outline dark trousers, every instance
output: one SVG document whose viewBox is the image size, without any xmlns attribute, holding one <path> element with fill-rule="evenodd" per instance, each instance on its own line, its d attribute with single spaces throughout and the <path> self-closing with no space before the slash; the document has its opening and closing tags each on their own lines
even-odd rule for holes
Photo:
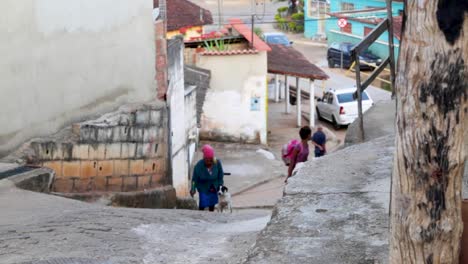
<svg viewBox="0 0 468 264">
<path fill-rule="evenodd" d="M 319 157 L 324 156 L 324 152 L 320 151 L 315 151 L 315 157 Z"/>
<path fill-rule="evenodd" d="M 208 207 L 210 212 L 213 212 L 215 207 L 216 206 L 210 206 Z M 199 210 L 202 211 L 206 210 L 205 209 L 205 207 L 200 207 L 199 205 Z"/>
</svg>

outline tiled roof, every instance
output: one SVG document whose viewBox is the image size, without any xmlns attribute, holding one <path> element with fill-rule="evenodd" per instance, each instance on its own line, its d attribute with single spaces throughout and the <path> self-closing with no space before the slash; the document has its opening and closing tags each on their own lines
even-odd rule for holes
<svg viewBox="0 0 468 264">
<path fill-rule="evenodd" d="M 253 54 L 257 54 L 258 52 L 258 50 L 252 49 L 246 49 L 242 50 L 236 50 L 218 51 L 206 51 L 200 54 L 203 55 L 210 55 L 214 56 L 219 55 L 238 55 Z"/>
<path fill-rule="evenodd" d="M 185 27 L 200 26 L 214 23 L 211 12 L 193 3 L 188 0 L 167 0 L 167 15 L 168 13 L 167 30 L 172 31 L 180 29 Z M 159 0 L 152 0 L 155 8 L 159 7 Z"/>
<path fill-rule="evenodd" d="M 242 35 L 245 39 L 249 41 L 249 43 L 252 43 L 252 32 L 250 28 L 245 24 L 243 22 L 241 19 L 234 19 L 234 18 L 229 20 L 229 25 Z M 255 34 L 253 34 L 253 45 L 256 50 L 261 51 L 269 51 L 271 50 L 269 46 L 261 39 Z"/>
<path fill-rule="evenodd" d="M 270 44 L 271 50 L 268 54 L 268 71 L 269 73 L 286 75 L 304 78 L 320 80 L 325 80 L 330 77 L 318 67 L 307 60 L 301 53 L 290 46 L 288 47 L 283 45 L 275 44 Z"/>
</svg>

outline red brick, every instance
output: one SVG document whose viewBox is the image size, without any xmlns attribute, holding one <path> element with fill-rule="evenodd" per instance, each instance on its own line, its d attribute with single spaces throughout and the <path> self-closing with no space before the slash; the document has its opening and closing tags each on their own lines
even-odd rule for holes
<svg viewBox="0 0 468 264">
<path fill-rule="evenodd" d="M 150 183 L 151 181 L 151 175 L 144 175 L 140 177 L 138 177 L 138 189 L 140 190 L 147 189 L 151 187 Z"/>
<path fill-rule="evenodd" d="M 123 191 L 133 191 L 137 189 L 136 186 L 136 178 L 132 176 L 126 176 L 128 177 L 124 177 L 124 186 Z"/>
<path fill-rule="evenodd" d="M 166 56 L 162 55 L 158 55 L 156 59 L 156 65 L 159 69 L 159 67 L 163 67 L 166 66 Z"/>
<path fill-rule="evenodd" d="M 145 174 L 154 173 L 156 172 L 158 168 L 157 167 L 157 160 L 154 159 L 144 160 L 144 172 Z"/>
<path fill-rule="evenodd" d="M 163 46 L 163 40 L 161 39 L 156 39 L 155 43 L 156 45 L 156 49 L 159 51 Z M 158 54 L 160 54 L 159 52 Z"/>
<path fill-rule="evenodd" d="M 132 175 L 140 175 L 144 173 L 144 160 L 140 159 L 141 160 L 130 160 L 130 169 L 129 174 Z"/>
<path fill-rule="evenodd" d="M 45 162 L 43 163 L 43 167 L 46 167 L 51 169 L 55 171 L 55 176 L 58 178 L 62 177 L 62 161 L 52 161 L 50 162 Z"/>
<path fill-rule="evenodd" d="M 156 21 L 155 24 L 155 30 L 157 38 L 159 36 L 163 36 L 164 34 L 164 26 L 163 21 Z"/>
<path fill-rule="evenodd" d="M 107 181 L 105 176 L 97 176 L 93 178 L 94 187 L 94 191 L 105 191 L 106 189 L 106 185 Z"/>
<path fill-rule="evenodd" d="M 75 192 L 80 192 L 80 193 L 93 191 L 93 183 L 92 178 L 80 178 L 79 180 L 75 180 Z"/>
<path fill-rule="evenodd" d="M 98 177 L 112 176 L 113 174 L 114 162 L 111 160 L 108 160 L 104 161 L 98 161 L 97 166 L 98 168 L 97 173 Z"/>
<path fill-rule="evenodd" d="M 97 176 L 97 161 L 82 161 L 81 164 L 81 168 L 80 177 L 83 179 L 89 179 L 89 178 Z"/>
<path fill-rule="evenodd" d="M 107 178 L 107 183 L 108 183 L 106 191 L 114 192 L 118 192 L 122 191 L 122 177 L 113 176 Z"/>
<path fill-rule="evenodd" d="M 78 161 L 73 161 L 67 162 L 65 160 L 62 164 L 63 168 L 62 169 L 62 176 L 65 178 L 76 177 L 80 177 L 80 172 L 81 174 L 80 167 L 80 162 Z"/>
<path fill-rule="evenodd" d="M 155 187 L 162 186 L 163 184 L 163 175 L 159 173 L 155 173 L 157 174 L 152 174 L 151 177 L 151 187 Z"/>
<path fill-rule="evenodd" d="M 127 176 L 128 174 L 129 176 L 129 160 L 115 160 L 114 163 L 114 171 L 113 175 L 119 177 L 123 175 Z"/>
<path fill-rule="evenodd" d="M 66 192 L 71 192 L 72 182 L 72 180 L 70 179 L 56 178 L 54 181 L 52 188 L 53 191 L 56 192 L 63 192 L 68 193 Z"/>
</svg>

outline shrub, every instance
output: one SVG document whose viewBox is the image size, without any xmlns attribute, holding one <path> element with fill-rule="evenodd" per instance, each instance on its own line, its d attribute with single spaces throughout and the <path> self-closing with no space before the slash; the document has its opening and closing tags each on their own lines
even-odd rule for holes
<svg viewBox="0 0 468 264">
<path fill-rule="evenodd" d="M 257 27 L 258 28 L 254 28 L 254 32 L 257 36 L 261 37 L 262 33 L 263 33 L 262 29 Z"/>
<path fill-rule="evenodd" d="M 302 25 L 296 25 L 295 31 L 299 33 L 302 32 L 304 32 L 304 26 Z"/>
<path fill-rule="evenodd" d="M 304 14 L 302 13 L 296 13 L 292 15 L 291 18 L 293 20 L 296 22 L 300 22 L 301 20 L 301 23 L 304 19 Z"/>
<path fill-rule="evenodd" d="M 281 7 L 277 9 L 278 13 L 282 13 L 287 12 L 288 8 L 286 5 L 285 7 Z"/>
<path fill-rule="evenodd" d="M 288 29 L 291 31 L 295 31 L 296 29 L 296 23 L 292 21 L 290 22 L 288 22 Z"/>
<path fill-rule="evenodd" d="M 280 28 L 280 29 L 285 30 L 287 29 L 287 23 L 286 19 L 282 18 L 279 18 L 277 21 Z"/>
</svg>

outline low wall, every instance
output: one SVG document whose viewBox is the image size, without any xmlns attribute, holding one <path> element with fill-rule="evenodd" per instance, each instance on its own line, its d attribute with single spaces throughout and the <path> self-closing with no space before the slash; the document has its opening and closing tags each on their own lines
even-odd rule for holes
<svg viewBox="0 0 468 264">
<path fill-rule="evenodd" d="M 122 106 L 118 111 L 107 114 L 96 120 L 76 124 L 51 137 L 32 141 L 25 152 L 31 162 L 55 170 L 55 178 L 52 189 L 53 192 L 72 192 L 76 193 L 99 192 L 123 192 L 141 190 L 167 185 L 170 181 L 166 176 L 167 158 L 166 129 L 167 118 L 164 106 L 153 103 L 133 106 Z"/>
</svg>

